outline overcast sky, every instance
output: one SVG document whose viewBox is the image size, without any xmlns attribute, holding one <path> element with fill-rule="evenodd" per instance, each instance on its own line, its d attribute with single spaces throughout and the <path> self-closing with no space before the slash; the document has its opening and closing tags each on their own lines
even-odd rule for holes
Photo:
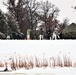
<svg viewBox="0 0 76 75">
<path fill-rule="evenodd" d="M 76 0 L 48 0 L 52 2 L 51 3 L 58 7 L 60 10 L 58 19 L 61 21 L 63 21 L 63 19 L 67 18 L 71 21 L 68 22 L 72 23 L 70 22 L 75 22 L 76 24 L 76 11 L 72 8 L 71 7 L 71 6 L 75 6 L 76 4 Z M 7 1 L 5 0 L 0 0 L 0 9 L 1 9 L 5 12 L 6 12 L 6 8 L 2 3 L 3 1 Z M 42 0 L 44 1 L 46 0 Z M 39 1 L 40 0 L 38 0 L 38 1 Z"/>
</svg>

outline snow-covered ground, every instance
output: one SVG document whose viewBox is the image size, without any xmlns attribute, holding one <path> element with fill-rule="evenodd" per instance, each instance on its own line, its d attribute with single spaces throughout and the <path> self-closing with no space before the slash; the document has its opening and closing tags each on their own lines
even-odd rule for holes
<svg viewBox="0 0 76 75">
<path fill-rule="evenodd" d="M 35 68 L 28 70 L 22 69 L 15 71 L 12 72 L 17 73 L 44 73 L 57 74 L 76 74 L 76 68 L 65 68 L 67 67 L 62 68 L 56 67 L 57 68 L 52 68 L 46 67 L 48 68 L 43 69 L 45 68 Z"/>
<path fill-rule="evenodd" d="M 34 40 L 35 41 L 31 40 L 25 41 L 26 40 L 21 41 L 17 40 L 4 40 L 6 41 L 0 40 L 0 62 L 1 60 L 4 64 L 4 61 L 8 61 L 8 63 L 12 62 L 8 59 L 15 58 L 19 59 L 18 58 L 18 57 L 22 59 L 23 61 L 25 57 L 27 59 L 28 56 L 33 59 L 35 56 L 41 60 L 46 59 L 52 58 L 53 57 L 57 58 L 58 56 L 62 58 L 61 59 L 66 55 L 68 57 L 69 57 L 72 62 L 72 63 L 76 62 L 76 40 L 48 40 L 50 41 L 43 40 L 39 41 L 38 39 L 38 41 Z M 27 69 L 29 70 L 23 68 L 15 70 L 8 72 L 0 72 L 0 73 L 0 75 L 5 75 L 9 73 L 9 75 L 15 75 L 13 74 L 22 75 L 76 75 L 76 67 L 70 66 L 72 67 L 51 67 L 47 66 L 46 68 L 42 67 L 41 68 L 35 67 L 31 69 Z M 0 71 L 2 70 L 4 70 L 4 68 L 0 68 Z M 10 68 L 9 70 L 11 70 Z"/>
<path fill-rule="evenodd" d="M 23 75 L 27 74 L 27 75 L 31 74 L 30 75 L 34 74 L 33 75 L 41 74 L 39 75 L 45 75 L 43 74 L 48 75 L 76 75 L 76 68 L 65 68 L 67 67 L 62 68 L 56 67 L 57 68 L 52 68 L 46 67 L 48 68 L 43 69 L 45 68 L 35 68 L 28 70 L 24 69 L 20 69 L 15 71 L 7 72 L 1 72 L 0 75 L 3 74 L 14 74 L 12 75 L 18 74 L 19 75 L 19 74 Z"/>
<path fill-rule="evenodd" d="M 11 56 L 15 53 L 19 55 L 19 54 L 25 56 L 26 55 L 30 55 L 31 57 L 31 55 L 35 56 L 35 55 L 39 57 L 43 57 L 43 53 L 45 53 L 45 57 L 47 57 L 59 55 L 59 52 L 63 53 L 61 54 L 66 54 L 70 56 L 75 60 L 76 59 L 75 54 L 76 56 L 76 40 L 50 40 L 46 41 L 48 40 L 43 40 L 39 41 L 38 39 L 38 41 L 36 40 L 32 41 L 34 40 L 26 40 L 20 41 L 22 40 L 18 41 L 20 40 L 0 40 L 0 60 L 3 59 L 4 61 L 4 58 L 8 58 L 8 56 L 9 56 L 13 57 Z"/>
</svg>

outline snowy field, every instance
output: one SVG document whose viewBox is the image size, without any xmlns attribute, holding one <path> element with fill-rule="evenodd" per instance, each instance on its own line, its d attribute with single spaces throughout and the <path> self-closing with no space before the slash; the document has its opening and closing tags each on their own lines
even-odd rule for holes
<svg viewBox="0 0 76 75">
<path fill-rule="evenodd" d="M 15 70 L 17 71 L 4 72 L 0 72 L 0 75 L 7 75 L 5 74 L 12 75 L 39 75 L 37 74 L 42 75 L 76 75 L 76 68 L 71 68 L 73 67 L 67 68 L 66 67 L 62 68 L 57 67 L 55 68 L 51 68 L 47 67 L 46 69 L 42 68 L 36 68 L 28 70 L 23 69 Z"/>
<path fill-rule="evenodd" d="M 14 59 L 15 62 L 20 63 L 18 62 L 17 62 L 20 58 L 21 61 L 24 61 L 25 57 L 26 59 L 27 63 L 28 62 L 30 61 L 27 61 L 28 60 L 30 59 L 32 62 L 31 62 L 34 66 L 32 68 L 28 69 L 24 68 L 24 66 L 20 68 L 16 69 L 18 70 L 12 70 L 11 72 L 11 69 L 9 65 L 8 66 L 8 70 L 9 68 L 10 72 L 0 72 L 0 75 L 76 75 L 76 40 L 50 40 L 48 41 L 44 40 L 38 41 L 40 40 L 36 41 L 30 40 L 26 41 L 28 40 L 24 41 L 26 40 L 21 41 L 17 40 L 4 40 L 6 41 L 0 40 L 0 61 L 1 63 L 2 61 L 3 65 L 6 60 L 9 64 L 11 63 L 11 59 Z M 51 58 L 55 59 L 53 60 L 49 63 L 49 59 Z M 0 71 L 3 70 L 4 70 L 5 66 L 3 67 L 2 68 L 1 66 Z M 67 61 L 68 66 L 64 63 Z M 46 65 L 42 65 L 44 64 L 44 61 Z M 17 63 L 16 65 L 18 66 Z M 47 64 L 48 62 L 48 66 Z"/>
</svg>

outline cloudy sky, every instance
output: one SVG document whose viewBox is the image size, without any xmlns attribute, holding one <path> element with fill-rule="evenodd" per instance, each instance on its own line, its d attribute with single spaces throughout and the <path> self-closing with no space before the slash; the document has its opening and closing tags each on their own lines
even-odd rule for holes
<svg viewBox="0 0 76 75">
<path fill-rule="evenodd" d="M 71 7 L 76 5 L 76 0 L 48 0 L 52 2 L 51 3 L 58 7 L 60 10 L 58 19 L 61 21 L 63 21 L 63 19 L 67 18 L 71 21 L 68 22 L 72 23 L 70 22 L 75 22 L 76 24 L 76 11 Z M 2 3 L 3 1 L 7 1 L 5 0 L 0 0 L 0 9 L 1 9 L 5 12 L 6 12 L 6 8 Z M 44 1 L 46 0 L 42 0 Z M 40 0 L 38 0 L 38 1 L 39 1 Z"/>
</svg>

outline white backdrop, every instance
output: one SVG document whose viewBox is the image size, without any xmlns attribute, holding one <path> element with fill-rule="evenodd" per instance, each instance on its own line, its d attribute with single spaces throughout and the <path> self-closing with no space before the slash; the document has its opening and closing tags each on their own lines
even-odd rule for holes
<svg viewBox="0 0 76 75">
<path fill-rule="evenodd" d="M 25 56 L 26 55 L 31 55 L 35 56 L 35 55 L 39 57 L 42 57 L 43 55 L 43 53 L 45 53 L 45 57 L 49 57 L 59 55 L 61 52 L 61 55 L 66 54 L 73 58 L 74 59 L 76 59 L 76 40 L 52 40 L 46 41 L 48 40 L 44 40 L 38 41 L 40 40 L 36 41 L 38 40 L 34 41 L 36 40 L 25 40 L 21 41 L 17 40 L 0 40 L 0 59 L 2 59 L 2 61 L 5 57 L 10 56 L 10 55 L 15 53 L 18 54 Z"/>
</svg>

